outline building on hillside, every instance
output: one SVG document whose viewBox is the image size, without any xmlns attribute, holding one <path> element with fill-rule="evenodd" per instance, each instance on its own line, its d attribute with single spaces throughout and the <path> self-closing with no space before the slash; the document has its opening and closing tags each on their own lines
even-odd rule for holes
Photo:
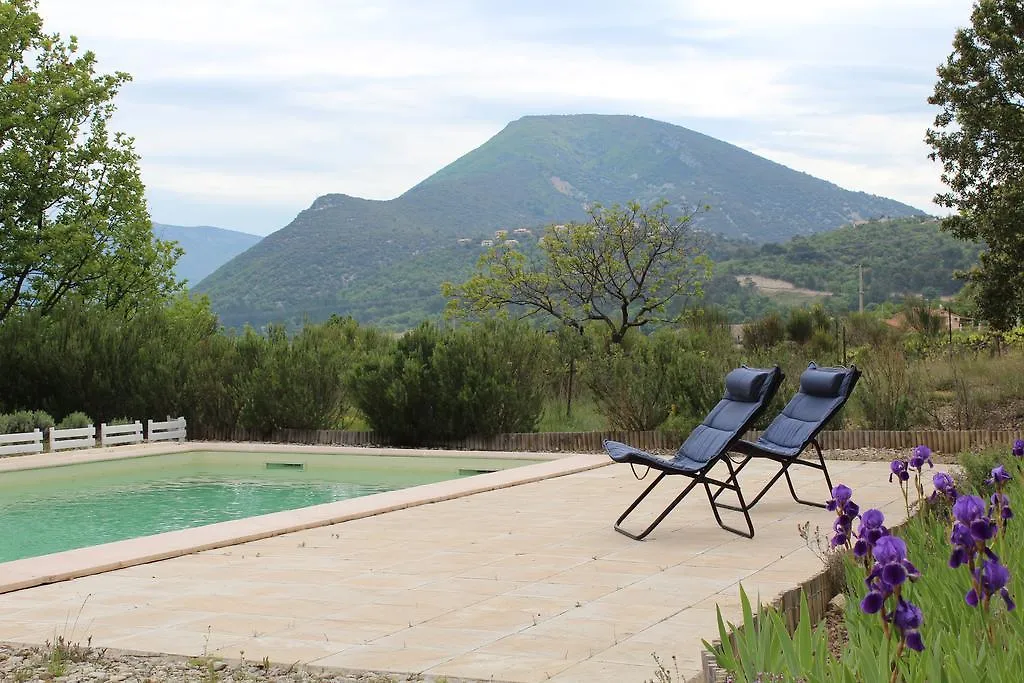
<svg viewBox="0 0 1024 683">
<path fill-rule="evenodd" d="M 504 229 L 498 230 L 494 232 L 495 240 L 502 240 L 506 239 L 508 235 L 508 231 Z"/>
<path fill-rule="evenodd" d="M 480 246 L 483 247 L 490 247 L 494 246 L 494 240 L 489 239 L 485 239 L 480 242 Z"/>
<path fill-rule="evenodd" d="M 513 235 L 526 236 L 532 236 L 532 230 L 527 228 L 518 228 L 513 230 Z"/>
<path fill-rule="evenodd" d="M 505 244 L 510 246 L 514 246 L 519 244 L 519 241 L 516 239 L 508 239 L 504 241 Z"/>
<path fill-rule="evenodd" d="M 456 241 L 460 245 L 470 245 L 473 239 L 469 238 L 460 238 Z"/>
</svg>

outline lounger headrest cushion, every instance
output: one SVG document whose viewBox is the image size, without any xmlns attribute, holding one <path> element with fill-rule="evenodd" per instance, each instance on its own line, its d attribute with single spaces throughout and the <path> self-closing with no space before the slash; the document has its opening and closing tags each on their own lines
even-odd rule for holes
<svg viewBox="0 0 1024 683">
<path fill-rule="evenodd" d="M 758 400 L 760 394 L 765 382 L 772 371 L 742 367 L 732 370 L 726 377 L 726 390 L 729 398 L 739 401 L 750 402 Z"/>
<path fill-rule="evenodd" d="M 813 365 L 802 373 L 800 380 L 800 389 L 803 393 L 819 397 L 833 398 L 838 396 L 844 380 L 849 372 L 844 369 L 822 368 L 815 367 Z"/>
</svg>

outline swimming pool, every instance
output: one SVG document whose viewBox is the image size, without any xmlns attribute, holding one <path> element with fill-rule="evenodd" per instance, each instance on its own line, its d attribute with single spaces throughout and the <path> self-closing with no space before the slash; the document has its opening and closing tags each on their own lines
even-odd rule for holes
<svg viewBox="0 0 1024 683">
<path fill-rule="evenodd" d="M 0 473 L 0 562 L 36 556 L 125 539 L 315 505 L 534 463 L 540 460 L 457 457 L 426 457 L 308 453 L 258 453 L 194 451 Z"/>
</svg>

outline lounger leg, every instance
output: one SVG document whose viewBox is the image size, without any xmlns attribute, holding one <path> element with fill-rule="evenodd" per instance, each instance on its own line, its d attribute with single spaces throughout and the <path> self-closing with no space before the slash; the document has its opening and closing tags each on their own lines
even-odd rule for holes
<svg viewBox="0 0 1024 683">
<path fill-rule="evenodd" d="M 750 506 L 745 503 L 737 477 L 738 470 L 734 470 L 731 461 L 727 456 L 724 460 L 730 474 L 729 478 L 724 482 L 710 481 L 718 486 L 718 490 L 713 494 L 708 480 L 704 479 L 703 483 L 716 520 L 720 527 L 735 534 L 749 538 L 753 538 L 754 530 L 749 513 Z M 742 513 L 748 529 L 744 530 L 727 525 L 723 522 L 718 507 Z M 718 495 L 726 488 L 734 491 L 738 500 L 737 506 L 717 502 Z"/>
<path fill-rule="evenodd" d="M 662 512 L 648 527 L 639 534 L 635 534 L 623 528 L 621 524 L 629 515 L 665 477 L 668 473 L 662 472 L 655 481 L 650 484 L 625 511 L 616 521 L 614 525 L 615 530 L 635 540 L 642 540 L 657 527 L 660 523 L 685 497 L 700 480 L 694 478 L 689 484 Z"/>
<path fill-rule="evenodd" d="M 812 440 L 811 443 L 818 454 L 819 464 L 805 462 L 799 463 L 814 469 L 819 469 L 823 471 L 829 494 L 830 496 L 833 486 L 823 456 L 822 450 L 816 440 Z M 784 465 L 783 469 L 791 495 L 796 502 L 807 505 L 825 509 L 827 505 L 823 502 L 815 502 L 802 499 L 798 497 L 788 471 L 788 465 Z"/>
<path fill-rule="evenodd" d="M 746 466 L 753 458 L 749 455 L 745 455 L 743 460 L 737 465 L 734 474 L 734 479 L 738 480 L 738 476 Z M 714 493 L 714 497 L 716 500 L 721 493 L 730 487 L 721 484 Z M 752 503 L 749 507 L 753 507 Z"/>
<path fill-rule="evenodd" d="M 787 470 L 790 463 L 788 462 L 781 462 L 782 467 L 773 477 L 758 493 L 751 501 L 747 509 L 752 509 L 781 477 L 785 475 L 788 482 L 789 478 Z M 792 484 L 790 485 L 790 490 L 793 491 Z"/>
</svg>

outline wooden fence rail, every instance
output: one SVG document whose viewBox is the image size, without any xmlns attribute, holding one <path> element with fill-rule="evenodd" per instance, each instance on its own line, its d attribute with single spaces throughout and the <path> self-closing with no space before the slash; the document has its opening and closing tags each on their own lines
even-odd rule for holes
<svg viewBox="0 0 1024 683">
<path fill-rule="evenodd" d="M 682 441 L 678 435 L 657 431 L 602 431 L 596 432 L 513 433 L 487 437 L 471 437 L 464 440 L 429 444 L 423 446 L 466 450 L 556 452 L 601 452 L 604 438 L 625 442 L 645 450 L 675 451 Z M 996 446 L 1010 447 L 1016 439 L 1024 439 L 1024 430 L 910 431 L 844 430 L 822 432 L 819 436 L 820 445 L 827 450 L 839 449 L 848 450 L 866 448 L 908 449 L 920 444 L 928 445 L 933 451 L 945 453 Z M 387 439 L 369 431 L 283 429 L 279 430 L 215 429 L 194 426 L 190 428 L 189 438 L 215 441 L 289 443 L 360 446 L 392 446 Z M 756 439 L 760 432 L 752 431 L 745 436 L 749 439 Z"/>
<path fill-rule="evenodd" d="M 146 441 L 153 442 L 167 440 L 185 441 L 187 438 L 187 426 L 185 417 L 172 418 L 168 416 L 166 421 L 161 421 L 147 420 L 146 435 Z"/>
</svg>

